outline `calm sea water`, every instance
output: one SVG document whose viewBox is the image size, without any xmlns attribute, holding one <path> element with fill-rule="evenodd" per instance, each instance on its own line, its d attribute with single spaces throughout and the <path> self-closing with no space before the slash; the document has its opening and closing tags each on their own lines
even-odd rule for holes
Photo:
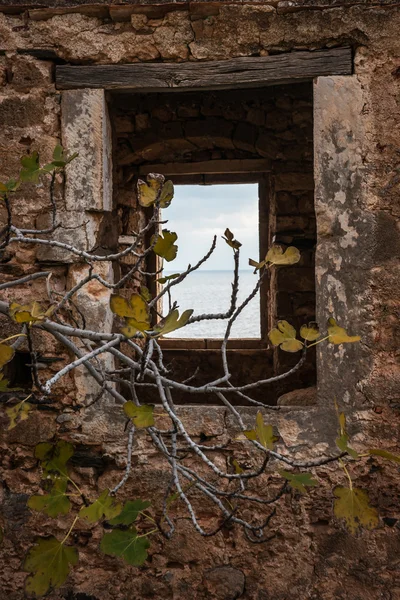
<svg viewBox="0 0 400 600">
<path fill-rule="evenodd" d="M 200 270 L 191 274 L 181 283 L 171 289 L 172 301 L 178 301 L 180 312 L 190 308 L 194 309 L 194 315 L 226 312 L 230 306 L 231 288 L 233 275 L 231 271 L 214 271 Z M 259 294 L 258 294 L 243 311 L 232 328 L 231 338 L 260 338 L 260 317 Z M 181 338 L 219 338 L 224 337 L 227 324 L 227 320 L 214 320 L 195 323 L 171 333 L 168 337 Z M 238 305 L 247 297 L 257 283 L 257 276 L 250 270 L 240 271 Z M 164 297 L 164 315 L 169 311 L 167 293 Z M 174 271 L 165 271 L 166 276 Z"/>
</svg>

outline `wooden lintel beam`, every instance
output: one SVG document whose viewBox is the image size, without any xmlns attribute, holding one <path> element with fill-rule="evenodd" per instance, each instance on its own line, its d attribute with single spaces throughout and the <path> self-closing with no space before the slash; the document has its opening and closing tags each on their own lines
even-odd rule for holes
<svg viewBox="0 0 400 600">
<path fill-rule="evenodd" d="M 197 162 L 181 163 L 168 163 L 146 164 L 138 167 L 138 175 L 145 175 L 149 173 L 161 173 L 167 176 L 181 175 L 234 174 L 259 173 L 264 173 L 271 170 L 271 162 L 267 159 L 239 159 L 223 160 L 213 160 Z"/>
<path fill-rule="evenodd" d="M 60 65 L 56 67 L 56 85 L 58 89 L 99 88 L 114 90 L 129 90 L 141 92 L 158 91 L 178 91 L 187 90 L 247 88 L 306 81 L 319 76 L 340 75 L 352 75 L 352 52 L 350 47 L 338 47 L 329 49 L 285 53 L 264 57 L 244 57 L 223 61 L 172 63 L 140 63 L 121 65 L 104 65 L 82 66 Z"/>
</svg>

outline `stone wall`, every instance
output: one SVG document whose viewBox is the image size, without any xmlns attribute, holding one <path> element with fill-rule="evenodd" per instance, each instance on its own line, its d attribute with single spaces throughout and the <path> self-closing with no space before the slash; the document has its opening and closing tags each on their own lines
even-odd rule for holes
<svg viewBox="0 0 400 600">
<path fill-rule="evenodd" d="M 352 113 L 362 122 L 363 140 L 359 142 L 357 123 L 353 123 L 358 155 L 353 167 L 364 175 L 358 191 L 351 187 L 355 205 L 362 210 L 370 243 L 367 262 L 357 255 L 357 286 L 363 284 L 364 296 L 359 304 L 351 297 L 352 322 L 364 332 L 361 350 L 345 350 L 331 360 L 359 366 L 360 351 L 365 365 L 348 385 L 349 395 L 338 397 L 338 403 L 345 406 L 356 449 L 379 445 L 395 451 L 398 444 L 399 371 L 396 332 L 399 310 L 399 248 L 398 241 L 399 193 L 398 94 L 399 90 L 400 14 L 395 2 L 323 2 L 319 0 L 245 3 L 203 2 L 157 4 L 146 2 L 114 6 L 105 3 L 73 9 L 21 8 L 21 3 L 7 1 L 7 14 L 0 14 L 0 122 L 0 162 L 3 175 L 12 176 L 18 168 L 18 157 L 29 150 L 40 150 L 46 158 L 61 135 L 61 95 L 54 86 L 54 64 L 65 61 L 74 64 L 112 64 L 137 61 L 212 60 L 349 44 L 354 48 L 354 79 L 358 90 Z M 80 549 L 80 565 L 61 589 L 50 594 L 51 600 L 110 600 L 124 598 L 199 598 L 275 600 L 395 599 L 400 596 L 398 569 L 399 535 L 398 491 L 400 483 L 396 466 L 381 468 L 375 460 L 362 465 L 351 466 L 354 482 L 370 490 L 371 501 L 382 517 L 378 530 L 351 537 L 332 519 L 332 486 L 344 478 L 335 466 L 317 470 L 322 485 L 300 501 L 291 493 L 283 498 L 273 530 L 275 537 L 266 545 L 250 546 L 240 532 L 230 528 L 207 540 L 195 535 L 182 509 L 177 534 L 170 543 L 155 540 L 149 561 L 140 571 L 98 554 L 98 532 L 77 529 L 74 541 Z M 107 405 L 75 414 L 70 407 L 75 397 L 77 381 L 67 378 L 59 391 L 64 413 L 58 417 L 50 411 L 41 411 L 9 433 L 2 429 L 1 479 L 1 522 L 6 534 L 2 544 L 1 599 L 21 600 L 24 577 L 20 562 L 36 534 L 48 531 L 60 536 L 70 527 L 67 517 L 50 523 L 26 509 L 26 495 L 40 488 L 32 449 L 37 442 L 51 439 L 57 432 L 78 446 L 74 475 L 85 490 L 116 484 L 124 466 L 125 446 L 124 419 Z M 336 426 L 331 397 L 326 397 L 320 406 L 286 410 L 270 421 L 278 426 L 283 442 L 308 456 L 333 448 Z M 124 493 L 128 497 L 157 498 L 166 469 L 155 453 L 150 452 L 143 436 L 134 450 L 135 471 Z M 20 253 L 2 256 L 1 273 L 4 278 L 15 277 L 41 267 L 41 261 L 52 268 L 55 285 L 62 289 L 75 266 L 49 262 L 26 247 Z M 190 419 L 190 433 L 235 438 L 235 430 L 220 407 L 181 407 L 182 415 Z M 331 197 L 319 197 L 319 231 L 327 242 L 335 238 L 344 244 L 354 224 L 337 218 L 324 224 L 324 205 L 334 200 L 338 179 L 331 182 Z M 18 217 L 24 226 L 47 208 L 47 192 L 41 188 L 19 196 Z M 92 214 L 94 220 L 105 220 L 91 244 L 96 247 L 108 239 L 109 218 L 101 210 Z M 329 372 L 329 387 L 341 390 L 344 383 L 334 364 Z M 211 527 L 216 523 L 210 506 L 201 507 L 202 525 Z M 340 148 L 348 143 L 349 128 L 336 137 L 336 153 L 343 158 Z M 338 277 L 339 271 L 330 272 L 329 251 L 319 274 Z M 44 286 L 34 284 L 25 297 L 44 297 Z M 61 180 L 57 185 L 57 200 L 63 209 L 66 201 Z M 324 163 L 318 181 L 330 164 L 332 148 L 327 147 Z M 241 461 L 249 460 L 244 447 L 234 449 Z M 248 425 L 254 423 L 254 411 L 246 408 Z M 60 349 L 43 347 L 43 352 L 54 354 Z M 279 466 L 271 462 L 270 479 Z"/>
</svg>

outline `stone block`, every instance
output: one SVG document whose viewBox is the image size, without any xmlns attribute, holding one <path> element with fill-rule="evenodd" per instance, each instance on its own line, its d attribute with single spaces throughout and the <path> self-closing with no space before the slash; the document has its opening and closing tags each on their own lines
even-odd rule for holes
<svg viewBox="0 0 400 600">
<path fill-rule="evenodd" d="M 33 95 L 25 96 L 10 96 L 2 95 L 0 98 L 0 123 L 2 123 L 2 127 L 7 129 L 12 128 L 24 128 L 42 125 L 45 117 L 45 111 L 44 102 L 42 97 L 34 97 Z"/>
<path fill-rule="evenodd" d="M 314 184 L 313 173 L 295 172 L 297 173 L 278 173 L 275 178 L 275 191 L 297 191 L 314 190 Z"/>
<path fill-rule="evenodd" d="M 62 103 L 61 126 L 63 146 L 70 152 L 78 152 L 79 156 L 70 164 L 66 174 L 65 197 L 67 211 L 112 211 L 112 140 L 106 100 L 104 90 L 84 89 L 82 90 L 67 90 L 62 93 Z"/>
<path fill-rule="evenodd" d="M 235 148 L 249 152 L 254 153 L 258 134 L 258 128 L 250 123 L 245 123 L 243 122 L 238 124 L 234 132 L 233 141 Z"/>
<path fill-rule="evenodd" d="M 48 61 L 40 61 L 29 55 L 14 55 L 9 61 L 8 67 L 10 71 L 11 86 L 20 93 L 29 93 L 34 88 L 45 88 L 53 83 L 53 76 L 54 64 Z"/>
<path fill-rule="evenodd" d="M 309 388 L 297 389 L 287 393 L 280 396 L 277 402 L 278 406 L 311 406 L 317 404 L 317 391 L 316 387 L 307 387 Z"/>
</svg>

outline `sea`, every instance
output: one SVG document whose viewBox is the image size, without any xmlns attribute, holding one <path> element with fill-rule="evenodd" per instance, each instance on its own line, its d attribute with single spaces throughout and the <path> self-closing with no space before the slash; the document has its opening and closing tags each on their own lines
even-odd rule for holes
<svg viewBox="0 0 400 600">
<path fill-rule="evenodd" d="M 199 270 L 192 273 L 182 282 L 171 288 L 171 296 L 172 302 L 177 301 L 180 313 L 187 309 L 194 309 L 194 315 L 226 312 L 229 308 L 232 288 L 233 275 L 232 271 L 212 270 Z M 230 338 L 260 338 L 260 303 L 259 292 L 241 313 L 233 326 Z M 228 319 L 221 320 L 203 321 L 186 326 L 171 333 L 166 337 L 186 339 L 191 338 L 224 338 Z M 257 282 L 257 276 L 250 270 L 241 270 L 239 274 L 239 283 L 238 306 L 250 294 Z M 165 294 L 163 311 L 166 315 L 169 311 L 168 294 Z M 171 275 L 174 271 L 164 271 L 164 275 Z"/>
</svg>

